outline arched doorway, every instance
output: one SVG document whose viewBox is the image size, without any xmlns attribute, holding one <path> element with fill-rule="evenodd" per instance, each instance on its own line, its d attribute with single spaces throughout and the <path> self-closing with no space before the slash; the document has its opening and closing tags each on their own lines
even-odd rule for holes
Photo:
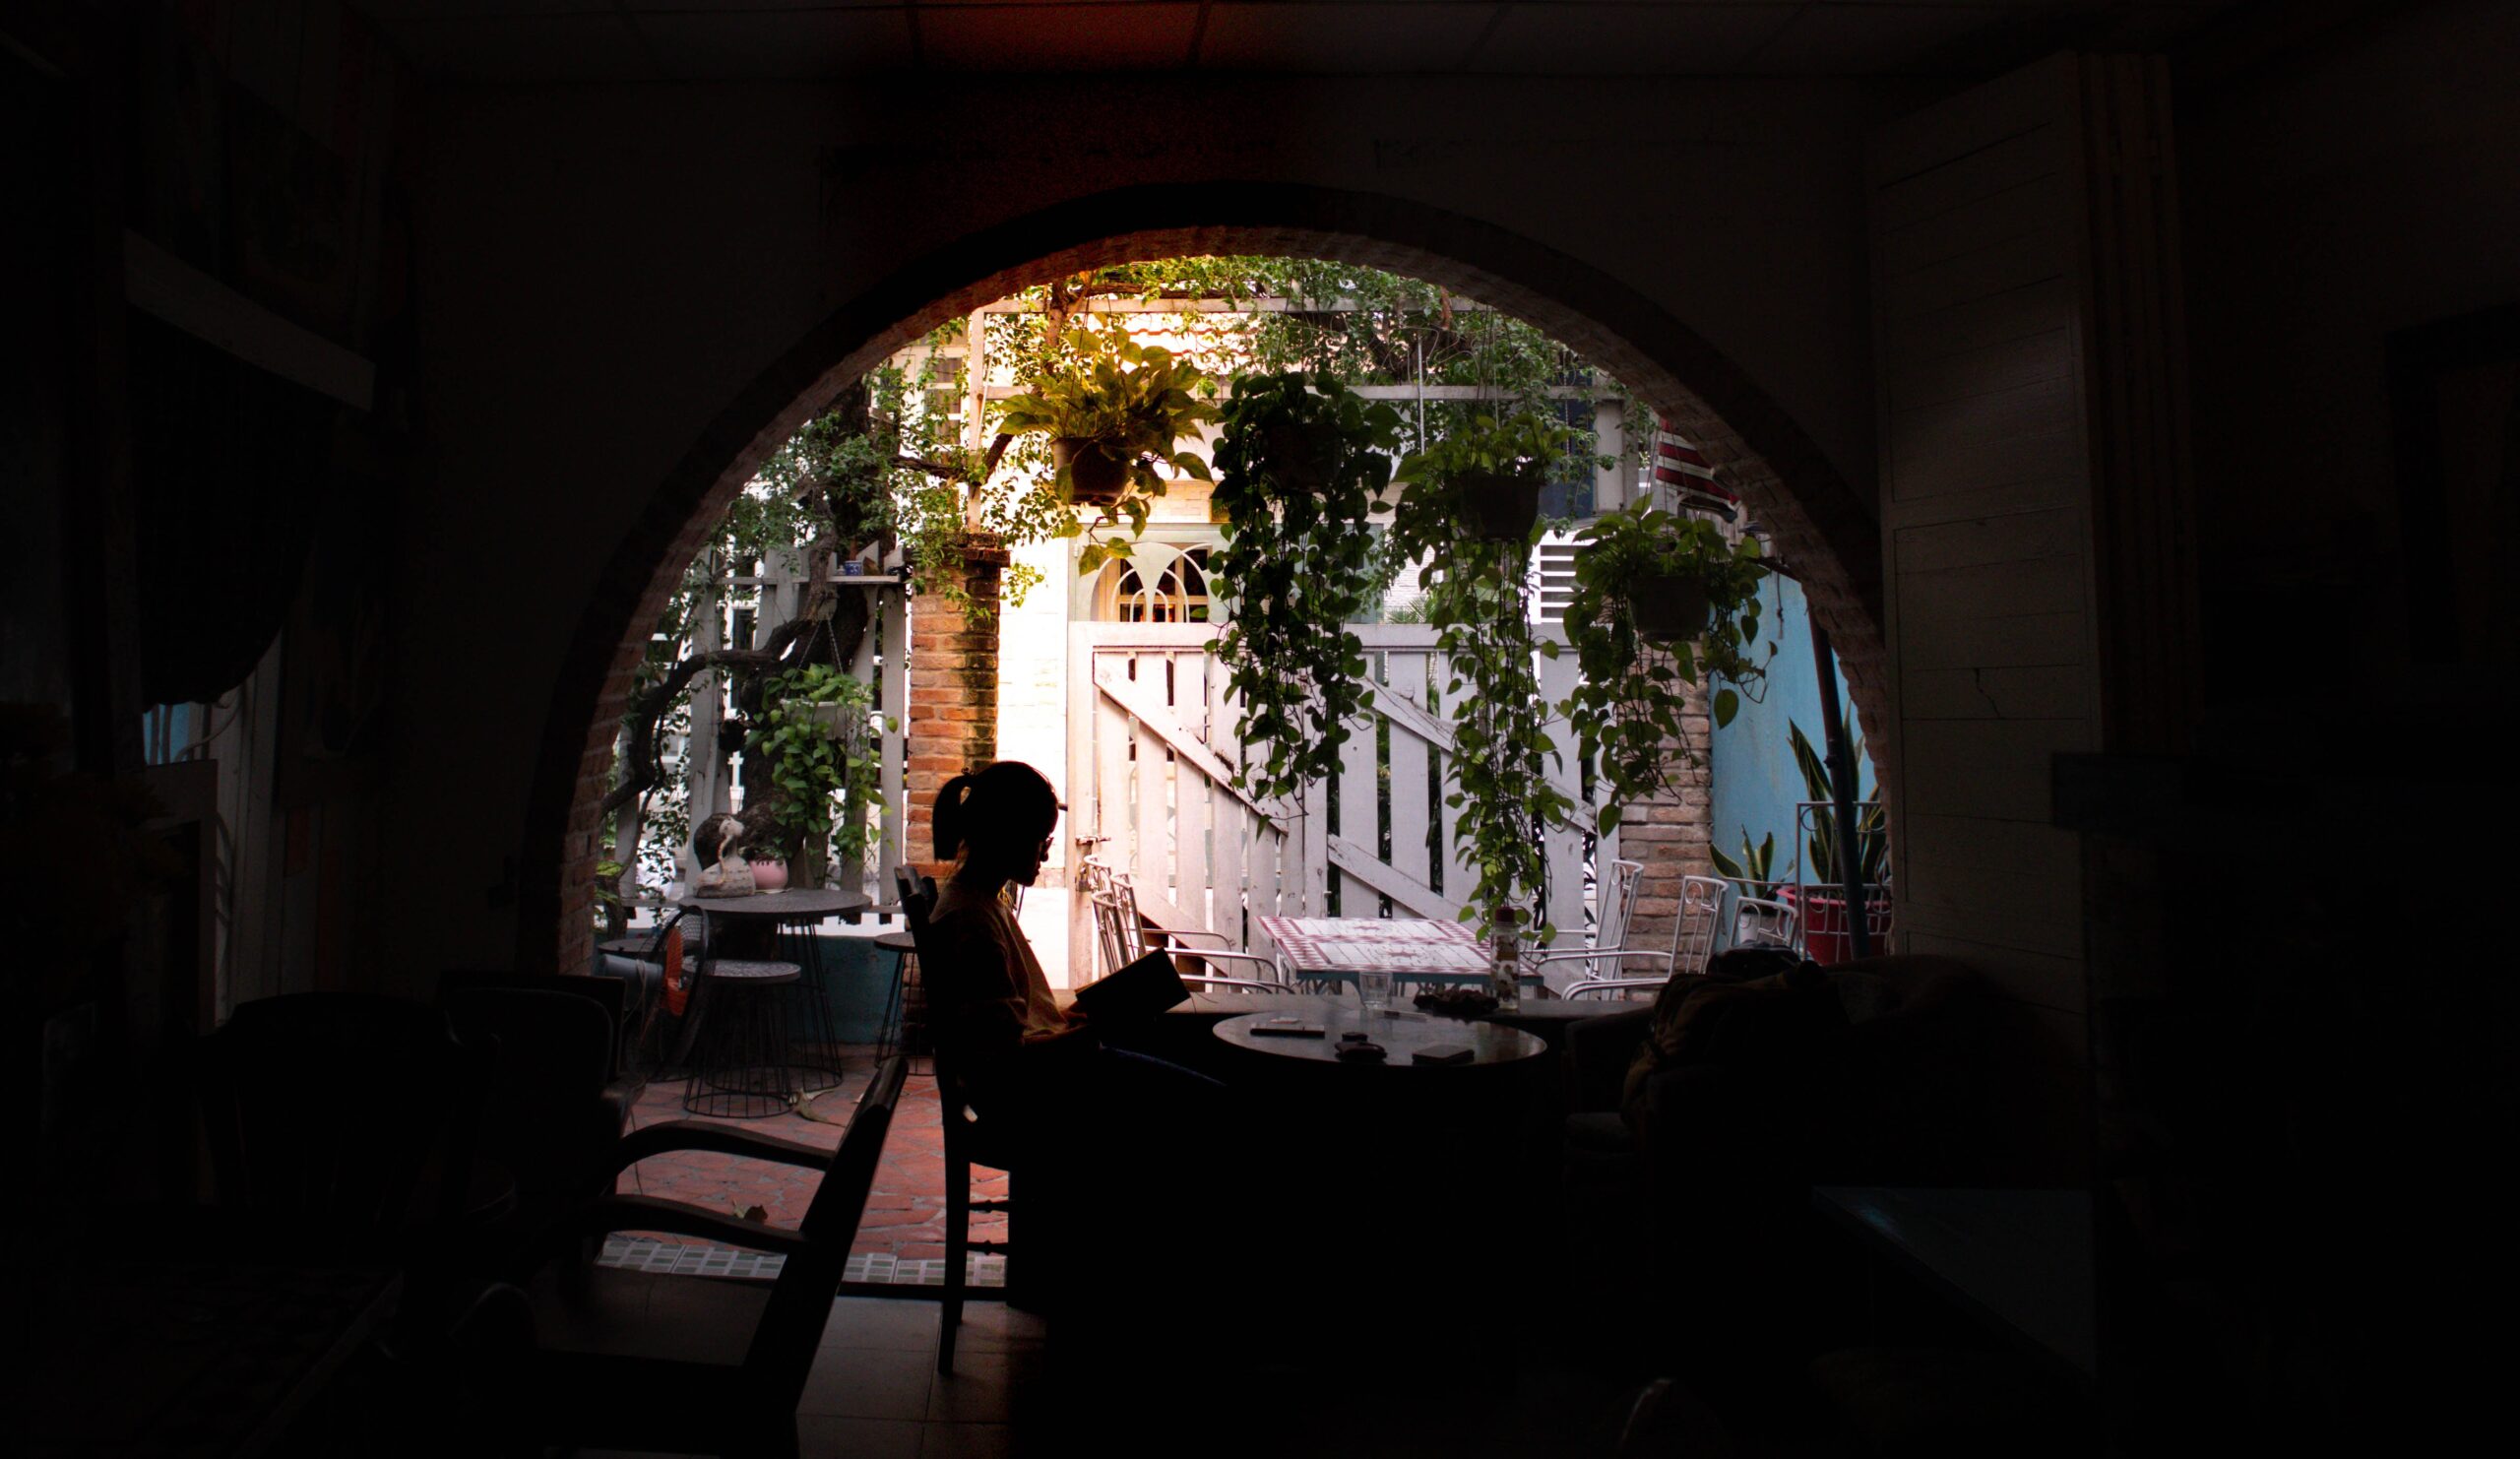
<svg viewBox="0 0 2520 1459">
<path fill-rule="evenodd" d="M 1528 320 L 1625 381 L 1663 419 L 1697 445 L 1724 483 L 1761 515 L 1800 577 L 1813 615 L 1835 642 L 1867 738 L 1885 754 L 1892 738 L 1879 613 L 1879 546 L 1869 510 L 1776 402 L 1695 332 L 1624 284 L 1550 249 L 1477 221 L 1419 203 L 1334 189 L 1279 184 L 1155 184 L 1067 201 L 968 236 L 841 306 L 752 380 L 650 495 L 636 523 L 614 549 L 574 632 L 554 687 L 527 818 L 523 864 L 551 872 L 532 877 L 518 926 L 521 965 L 569 968 L 585 961 L 600 801 L 647 631 L 707 533 L 766 456 L 841 387 L 933 326 L 1039 283 L 1099 265 L 1178 255 L 1272 254 L 1345 261 L 1426 279 Z"/>
</svg>

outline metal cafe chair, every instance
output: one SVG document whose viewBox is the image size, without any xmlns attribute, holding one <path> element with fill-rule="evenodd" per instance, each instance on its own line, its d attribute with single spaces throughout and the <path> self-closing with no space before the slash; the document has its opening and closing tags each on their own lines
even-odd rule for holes
<svg viewBox="0 0 2520 1459">
<path fill-rule="evenodd" d="M 1275 961 L 1260 955 L 1227 949 L 1189 946 L 1181 939 L 1194 935 L 1225 941 L 1221 934 L 1210 932 L 1184 933 L 1150 927 L 1138 910 L 1128 878 L 1117 873 L 1106 873 L 1104 888 L 1092 894 L 1099 941 L 1106 974 L 1158 950 L 1169 954 L 1178 962 L 1185 960 L 1200 968 L 1212 963 L 1247 964 L 1260 971 L 1253 977 L 1235 977 L 1201 971 L 1182 972 L 1183 982 L 1195 987 L 1247 992 L 1281 992 L 1289 990 L 1277 976 Z"/>
<path fill-rule="evenodd" d="M 1524 957 L 1526 971 L 1539 971 L 1550 964 L 1573 962 L 1582 964 L 1582 976 L 1568 990 L 1585 987 L 1606 979 L 1615 980 L 1624 958 L 1630 951 L 1625 944 L 1641 883 L 1642 863 L 1618 858 L 1610 862 L 1610 877 L 1600 905 L 1600 919 L 1593 947 L 1538 953 Z"/>
<path fill-rule="evenodd" d="M 1679 911 L 1675 919 L 1670 950 L 1628 950 L 1620 958 L 1662 962 L 1664 971 L 1650 976 L 1595 978 L 1576 983 L 1566 991 L 1569 997 L 1593 994 L 1622 994 L 1634 991 L 1660 989 L 1674 976 L 1694 976 L 1703 974 L 1713 951 L 1726 885 L 1719 877 L 1683 876 Z"/>
</svg>

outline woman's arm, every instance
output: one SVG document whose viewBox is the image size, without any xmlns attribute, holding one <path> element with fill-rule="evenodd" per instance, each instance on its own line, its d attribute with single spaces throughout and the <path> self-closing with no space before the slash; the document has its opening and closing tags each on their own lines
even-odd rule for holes
<svg viewBox="0 0 2520 1459">
<path fill-rule="evenodd" d="M 937 920 L 930 929 L 949 965 L 942 975 L 928 974 L 931 997 L 941 992 L 942 1012 L 952 1028 L 962 1055 L 975 1069 L 1004 1068 L 1025 1042 L 1024 1030 L 1027 1002 L 1021 979 L 981 918 L 960 914 Z"/>
</svg>

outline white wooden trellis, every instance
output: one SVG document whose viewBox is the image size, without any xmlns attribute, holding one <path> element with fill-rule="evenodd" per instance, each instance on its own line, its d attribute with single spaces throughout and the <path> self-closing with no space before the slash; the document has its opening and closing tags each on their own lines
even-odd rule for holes
<svg viewBox="0 0 2520 1459">
<path fill-rule="evenodd" d="M 1435 646 L 1438 630 L 1422 625 L 1356 625 L 1376 680 L 1372 717 L 1390 725 L 1388 823 L 1378 803 L 1383 768 L 1373 723 L 1355 726 L 1342 748 L 1339 830 L 1331 831 L 1328 782 L 1314 784 L 1293 803 L 1259 804 L 1237 786 L 1236 705 L 1226 692 L 1227 668 L 1215 652 L 1218 625 L 1094 622 L 1073 625 L 1071 661 L 1075 673 L 1069 778 L 1070 816 L 1099 858 L 1130 875 L 1142 910 L 1164 926 L 1221 932 L 1235 945 L 1267 957 L 1275 951 L 1253 920 L 1262 915 L 1328 916 L 1334 888 L 1344 917 L 1374 917 L 1387 897 L 1396 916 L 1455 920 L 1472 878 L 1452 841 L 1448 794 L 1452 729 L 1442 690 L 1449 676 Z M 1582 938 L 1587 921 L 1582 834 L 1569 829 L 1548 838 L 1549 917 L 1564 935 Z M 1547 731 L 1560 748 L 1551 777 L 1570 798 L 1582 798 L 1570 729 L 1553 719 Z M 1573 685 L 1572 656 L 1540 660 L 1543 696 L 1553 703 Z M 1613 831 L 1596 852 L 1601 865 L 1616 855 Z M 1555 625 L 1544 625 L 1541 636 L 1563 640 Z M 1391 855 L 1378 849 L 1387 830 Z"/>
</svg>

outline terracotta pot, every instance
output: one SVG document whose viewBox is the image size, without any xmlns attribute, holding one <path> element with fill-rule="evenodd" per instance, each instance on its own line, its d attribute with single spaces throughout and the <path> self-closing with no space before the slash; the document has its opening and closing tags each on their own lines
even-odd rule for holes
<svg viewBox="0 0 2520 1459">
<path fill-rule="evenodd" d="M 1116 502 L 1125 491 L 1129 480 L 1129 462 L 1107 454 L 1102 444 L 1090 438 L 1056 438 L 1051 445 L 1053 463 L 1066 476 L 1071 500 L 1079 504 L 1102 506 Z"/>
<path fill-rule="evenodd" d="M 1481 472 L 1466 474 L 1456 479 L 1461 493 L 1463 523 L 1475 536 L 1491 540 L 1527 540 L 1537 521 L 1541 483 L 1536 477 L 1510 473 Z"/>
<path fill-rule="evenodd" d="M 1639 634 L 1650 639 L 1669 642 L 1697 639 L 1705 630 L 1711 607 L 1706 581 L 1698 575 L 1662 574 L 1639 579 L 1630 590 L 1628 601 L 1632 623 Z"/>
<path fill-rule="evenodd" d="M 773 892 L 785 889 L 788 884 L 788 868 L 783 861 L 755 859 L 749 862 L 753 875 L 756 892 Z"/>
<path fill-rule="evenodd" d="M 1854 937 L 1845 895 L 1815 891 L 1804 897 L 1794 887 L 1780 888 L 1780 899 L 1796 908 L 1804 958 L 1826 967 L 1853 959 Z M 1890 893 L 1887 887 L 1869 884 L 1864 890 L 1868 930 L 1872 931 L 1873 953 L 1878 954 L 1888 951 L 1882 944 L 1890 916 Z"/>
</svg>

